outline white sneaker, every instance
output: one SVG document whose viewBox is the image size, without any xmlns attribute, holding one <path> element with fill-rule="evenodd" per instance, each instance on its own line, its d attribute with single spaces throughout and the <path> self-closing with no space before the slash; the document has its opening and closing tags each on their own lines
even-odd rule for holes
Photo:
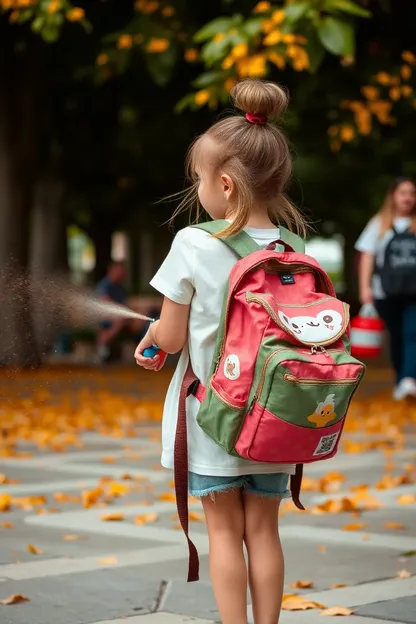
<svg viewBox="0 0 416 624">
<path fill-rule="evenodd" d="M 396 402 L 404 399 L 409 396 L 416 398 L 416 380 L 412 378 L 403 378 L 400 382 L 395 388 L 393 394 L 393 398 Z"/>
</svg>

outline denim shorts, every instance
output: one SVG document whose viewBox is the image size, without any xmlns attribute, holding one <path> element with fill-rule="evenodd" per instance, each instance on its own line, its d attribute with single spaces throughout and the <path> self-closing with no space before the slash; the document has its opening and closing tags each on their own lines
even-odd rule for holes
<svg viewBox="0 0 416 624">
<path fill-rule="evenodd" d="M 274 498 L 279 499 L 288 498 L 292 495 L 289 489 L 289 475 L 286 473 L 262 474 L 247 475 L 223 477 L 221 476 L 203 476 L 189 471 L 188 478 L 189 495 L 199 498 L 206 496 L 211 496 L 215 493 L 233 490 L 240 488 L 249 493 L 268 498 Z"/>
</svg>

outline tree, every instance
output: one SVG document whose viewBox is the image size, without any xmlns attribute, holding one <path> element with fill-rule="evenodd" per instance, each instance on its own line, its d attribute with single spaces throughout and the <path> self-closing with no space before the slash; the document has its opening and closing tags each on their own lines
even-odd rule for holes
<svg viewBox="0 0 416 624">
<path fill-rule="evenodd" d="M 50 237 L 61 237 L 66 223 L 75 221 L 95 239 L 101 271 L 108 258 L 110 233 L 129 222 L 133 211 L 141 210 L 141 227 L 164 219 L 163 209 L 144 210 L 154 199 L 177 190 L 181 183 L 183 155 L 190 138 L 203 129 L 225 102 L 236 79 L 243 76 L 268 76 L 289 86 L 293 103 L 286 121 L 293 142 L 297 148 L 296 178 L 300 179 L 307 206 L 320 220 L 343 230 L 350 243 L 376 204 L 385 185 L 384 177 L 376 184 L 380 171 L 411 173 L 416 167 L 413 156 L 413 125 L 405 123 L 414 114 L 412 77 L 415 60 L 413 53 L 412 9 L 402 0 L 389 4 L 384 0 L 289 0 L 272 3 L 249 0 L 213 0 L 207 3 L 178 0 L 80 0 L 78 6 L 67 0 L 0 0 L 0 194 L 0 263 L 3 267 L 13 255 L 21 270 L 29 269 L 30 234 L 39 238 L 31 244 L 41 273 L 62 262 L 62 244 L 45 251 L 45 228 L 40 224 L 48 223 Z M 302 201 L 299 183 L 291 191 Z M 17 354 L 16 361 L 30 361 L 23 352 Z M 25 315 L 26 333 L 30 333 L 30 316 Z M 35 354 L 34 346 L 27 340 L 27 353 Z M 35 227 L 27 227 L 33 216 Z M 174 106 L 179 114 L 173 121 Z"/>
</svg>

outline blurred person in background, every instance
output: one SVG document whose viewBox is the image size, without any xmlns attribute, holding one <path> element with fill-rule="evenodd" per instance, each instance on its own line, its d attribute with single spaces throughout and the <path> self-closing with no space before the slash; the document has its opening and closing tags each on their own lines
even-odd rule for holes
<svg viewBox="0 0 416 624">
<path fill-rule="evenodd" d="M 410 178 L 397 178 L 390 187 L 380 211 L 370 220 L 355 245 L 357 251 L 361 252 L 359 267 L 359 286 L 360 300 L 362 304 L 373 304 L 386 326 L 390 340 L 390 355 L 396 378 L 396 383 L 393 395 L 394 400 L 401 400 L 409 396 L 416 397 L 416 185 Z"/>
<path fill-rule="evenodd" d="M 101 363 L 105 363 L 114 359 L 118 359 L 120 355 L 120 344 L 118 339 L 122 332 L 130 332 L 135 340 L 142 335 L 145 324 L 141 321 L 123 318 L 113 318 L 101 322 L 99 326 L 97 337 L 98 351 L 98 358 Z M 111 262 L 108 268 L 106 276 L 99 282 L 96 288 L 96 292 L 103 300 L 126 306 L 128 305 L 128 300 L 127 291 L 124 285 L 127 273 L 126 266 L 122 260 L 115 262 Z"/>
</svg>

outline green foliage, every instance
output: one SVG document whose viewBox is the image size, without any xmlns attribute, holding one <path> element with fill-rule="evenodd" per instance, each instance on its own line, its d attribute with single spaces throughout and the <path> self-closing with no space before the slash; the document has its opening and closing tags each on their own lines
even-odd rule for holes
<svg viewBox="0 0 416 624">
<path fill-rule="evenodd" d="M 355 45 L 354 32 L 351 25 L 337 18 L 328 16 L 323 18 L 320 23 L 318 29 L 318 36 L 324 48 L 333 54 L 342 56 L 353 57 L 355 53 Z"/>
</svg>

